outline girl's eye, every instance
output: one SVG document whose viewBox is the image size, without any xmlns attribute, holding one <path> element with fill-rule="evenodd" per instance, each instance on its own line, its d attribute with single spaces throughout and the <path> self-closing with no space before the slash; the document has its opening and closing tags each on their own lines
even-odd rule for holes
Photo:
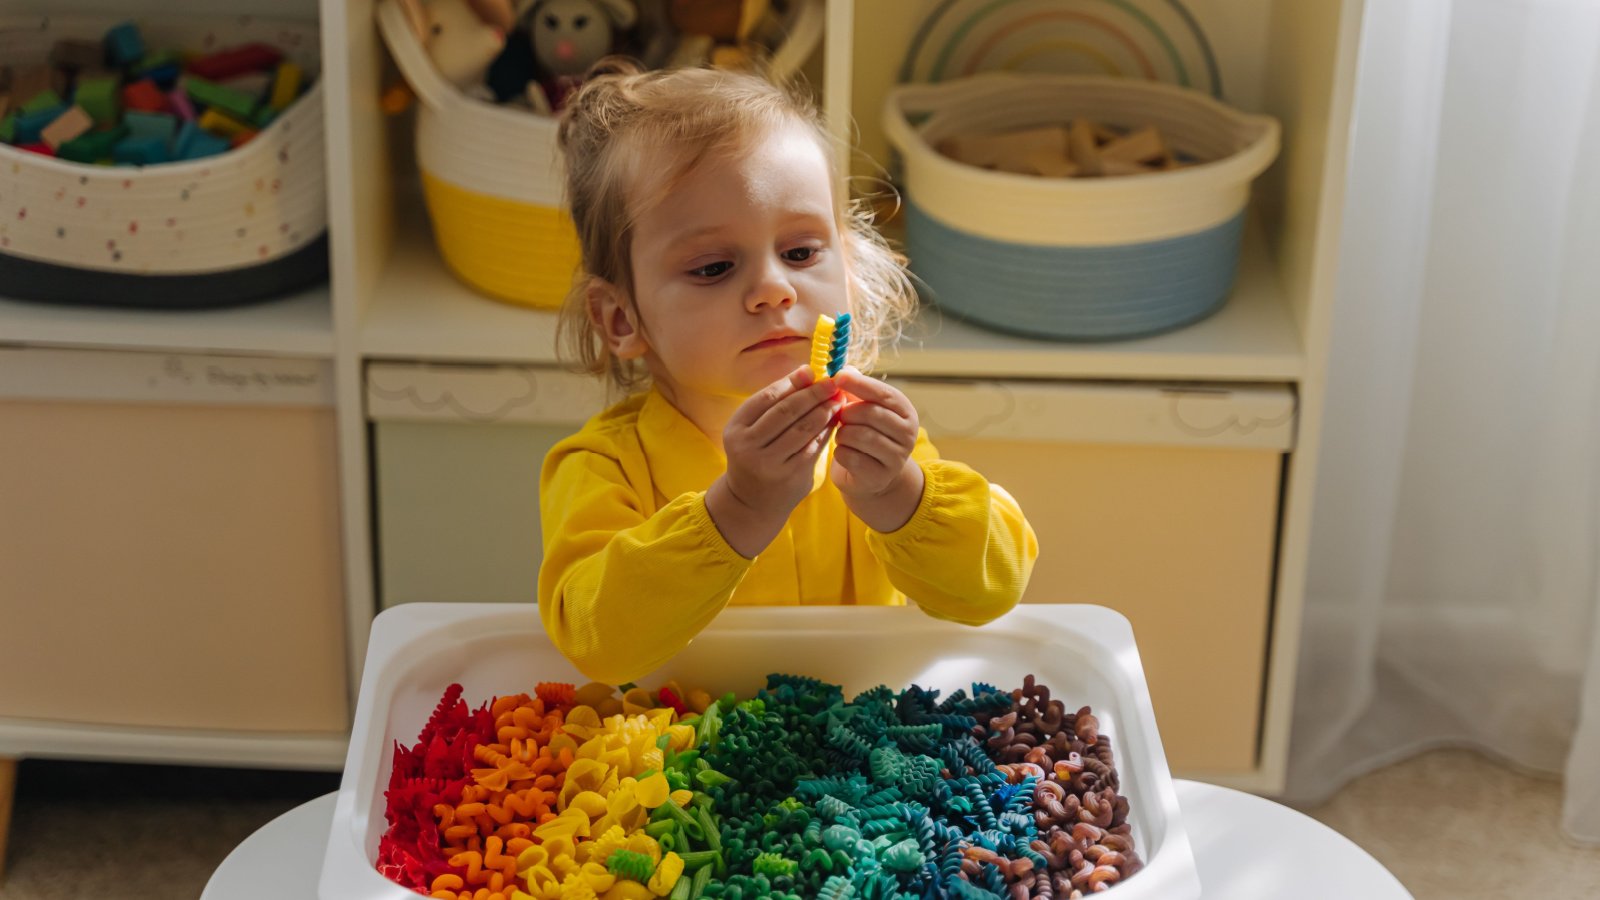
<svg viewBox="0 0 1600 900">
<path fill-rule="evenodd" d="M 816 248 L 808 247 L 798 247 L 785 251 L 783 254 L 784 258 L 790 261 L 799 263 L 811 260 L 818 252 Z"/>
<path fill-rule="evenodd" d="M 689 274 L 693 276 L 704 278 L 714 278 L 723 275 L 732 268 L 732 263 L 727 261 L 719 261 L 690 270 Z"/>
</svg>

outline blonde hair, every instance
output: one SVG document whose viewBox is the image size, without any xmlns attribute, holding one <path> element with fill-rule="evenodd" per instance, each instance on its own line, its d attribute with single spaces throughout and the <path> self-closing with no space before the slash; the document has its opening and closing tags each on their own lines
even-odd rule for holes
<svg viewBox="0 0 1600 900">
<path fill-rule="evenodd" d="M 557 339 L 562 357 L 582 372 L 607 377 L 612 387 L 625 392 L 645 386 L 649 377 L 642 365 L 614 358 L 589 310 L 588 293 L 596 278 L 619 289 L 629 305 L 635 302 L 630 259 L 633 230 L 640 211 L 660 199 L 628 196 L 639 180 L 636 162 L 647 152 L 676 154 L 677 165 L 662 182 L 664 195 L 709 155 L 740 152 L 776 127 L 798 123 L 814 134 L 832 172 L 837 160 L 833 142 L 813 102 L 802 93 L 780 87 L 756 75 L 704 68 L 644 71 L 633 61 L 614 57 L 598 62 L 563 113 L 557 139 L 565 158 L 567 200 L 581 248 L 581 268 L 560 316 Z M 850 362 L 865 371 L 874 364 L 881 346 L 893 342 L 916 309 L 916 295 L 905 270 L 905 261 L 874 228 L 872 212 L 865 203 L 848 204 L 836 198 L 852 305 Z"/>
</svg>

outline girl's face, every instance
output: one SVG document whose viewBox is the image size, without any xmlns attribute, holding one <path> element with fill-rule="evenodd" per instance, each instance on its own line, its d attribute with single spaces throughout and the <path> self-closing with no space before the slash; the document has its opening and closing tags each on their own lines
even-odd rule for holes
<svg viewBox="0 0 1600 900">
<path fill-rule="evenodd" d="M 640 351 L 654 378 L 674 400 L 719 405 L 740 401 L 808 361 L 811 337 L 819 314 L 833 316 L 849 310 L 847 271 L 832 190 L 832 172 L 815 137 L 798 123 L 758 138 L 748 152 L 703 160 L 664 199 L 645 212 L 636 223 L 631 252 Z"/>
</svg>

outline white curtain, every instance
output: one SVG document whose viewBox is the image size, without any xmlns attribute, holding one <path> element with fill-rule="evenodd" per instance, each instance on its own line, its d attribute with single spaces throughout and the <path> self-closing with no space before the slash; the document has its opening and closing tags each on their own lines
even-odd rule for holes
<svg viewBox="0 0 1600 900">
<path fill-rule="evenodd" d="M 1578 841 L 1600 842 L 1600 362 L 1600 0 L 1366 0 L 1323 448 L 1320 464 L 1288 790 L 1291 801 L 1315 802 L 1366 771 L 1440 745 L 1476 746 L 1521 769 L 1565 778 L 1565 830 Z"/>
</svg>

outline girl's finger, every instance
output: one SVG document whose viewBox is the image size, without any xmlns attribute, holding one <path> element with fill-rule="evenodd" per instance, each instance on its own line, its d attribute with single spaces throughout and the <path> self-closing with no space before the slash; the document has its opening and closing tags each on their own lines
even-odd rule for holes
<svg viewBox="0 0 1600 900">
<path fill-rule="evenodd" d="M 795 421 L 776 438 L 764 448 L 764 452 L 770 453 L 774 456 L 786 460 L 803 451 L 817 437 L 827 432 L 836 409 L 834 404 L 825 400 Z"/>
<path fill-rule="evenodd" d="M 846 406 L 838 415 L 839 426 L 853 426 L 867 428 L 880 433 L 896 447 L 901 455 L 907 455 L 913 451 L 917 440 L 917 432 L 913 423 L 901 418 L 890 411 L 872 404 L 864 403 Z"/>
<path fill-rule="evenodd" d="M 904 418 L 910 418 L 913 414 L 914 408 L 902 392 L 883 381 L 869 377 L 847 365 L 833 380 L 837 383 L 840 389 L 862 400 L 885 407 Z"/>
<path fill-rule="evenodd" d="M 885 467 L 878 461 L 862 451 L 846 446 L 836 445 L 833 460 L 854 477 L 858 479 L 870 479 L 881 475 Z"/>
<path fill-rule="evenodd" d="M 813 381 L 813 376 L 809 366 L 802 366 L 758 391 L 737 408 L 729 421 L 729 426 L 750 427 L 777 404 L 795 391 L 811 385 Z"/>
<path fill-rule="evenodd" d="M 908 454 L 881 432 L 861 425 L 842 425 L 836 433 L 836 444 L 841 447 L 847 447 L 862 452 L 886 466 L 903 460 Z"/>
<path fill-rule="evenodd" d="M 819 407 L 828 406 L 837 392 L 831 380 L 825 379 L 793 392 L 768 409 L 749 429 L 752 438 L 758 446 L 768 446 L 780 439 L 787 429 Z"/>
</svg>

